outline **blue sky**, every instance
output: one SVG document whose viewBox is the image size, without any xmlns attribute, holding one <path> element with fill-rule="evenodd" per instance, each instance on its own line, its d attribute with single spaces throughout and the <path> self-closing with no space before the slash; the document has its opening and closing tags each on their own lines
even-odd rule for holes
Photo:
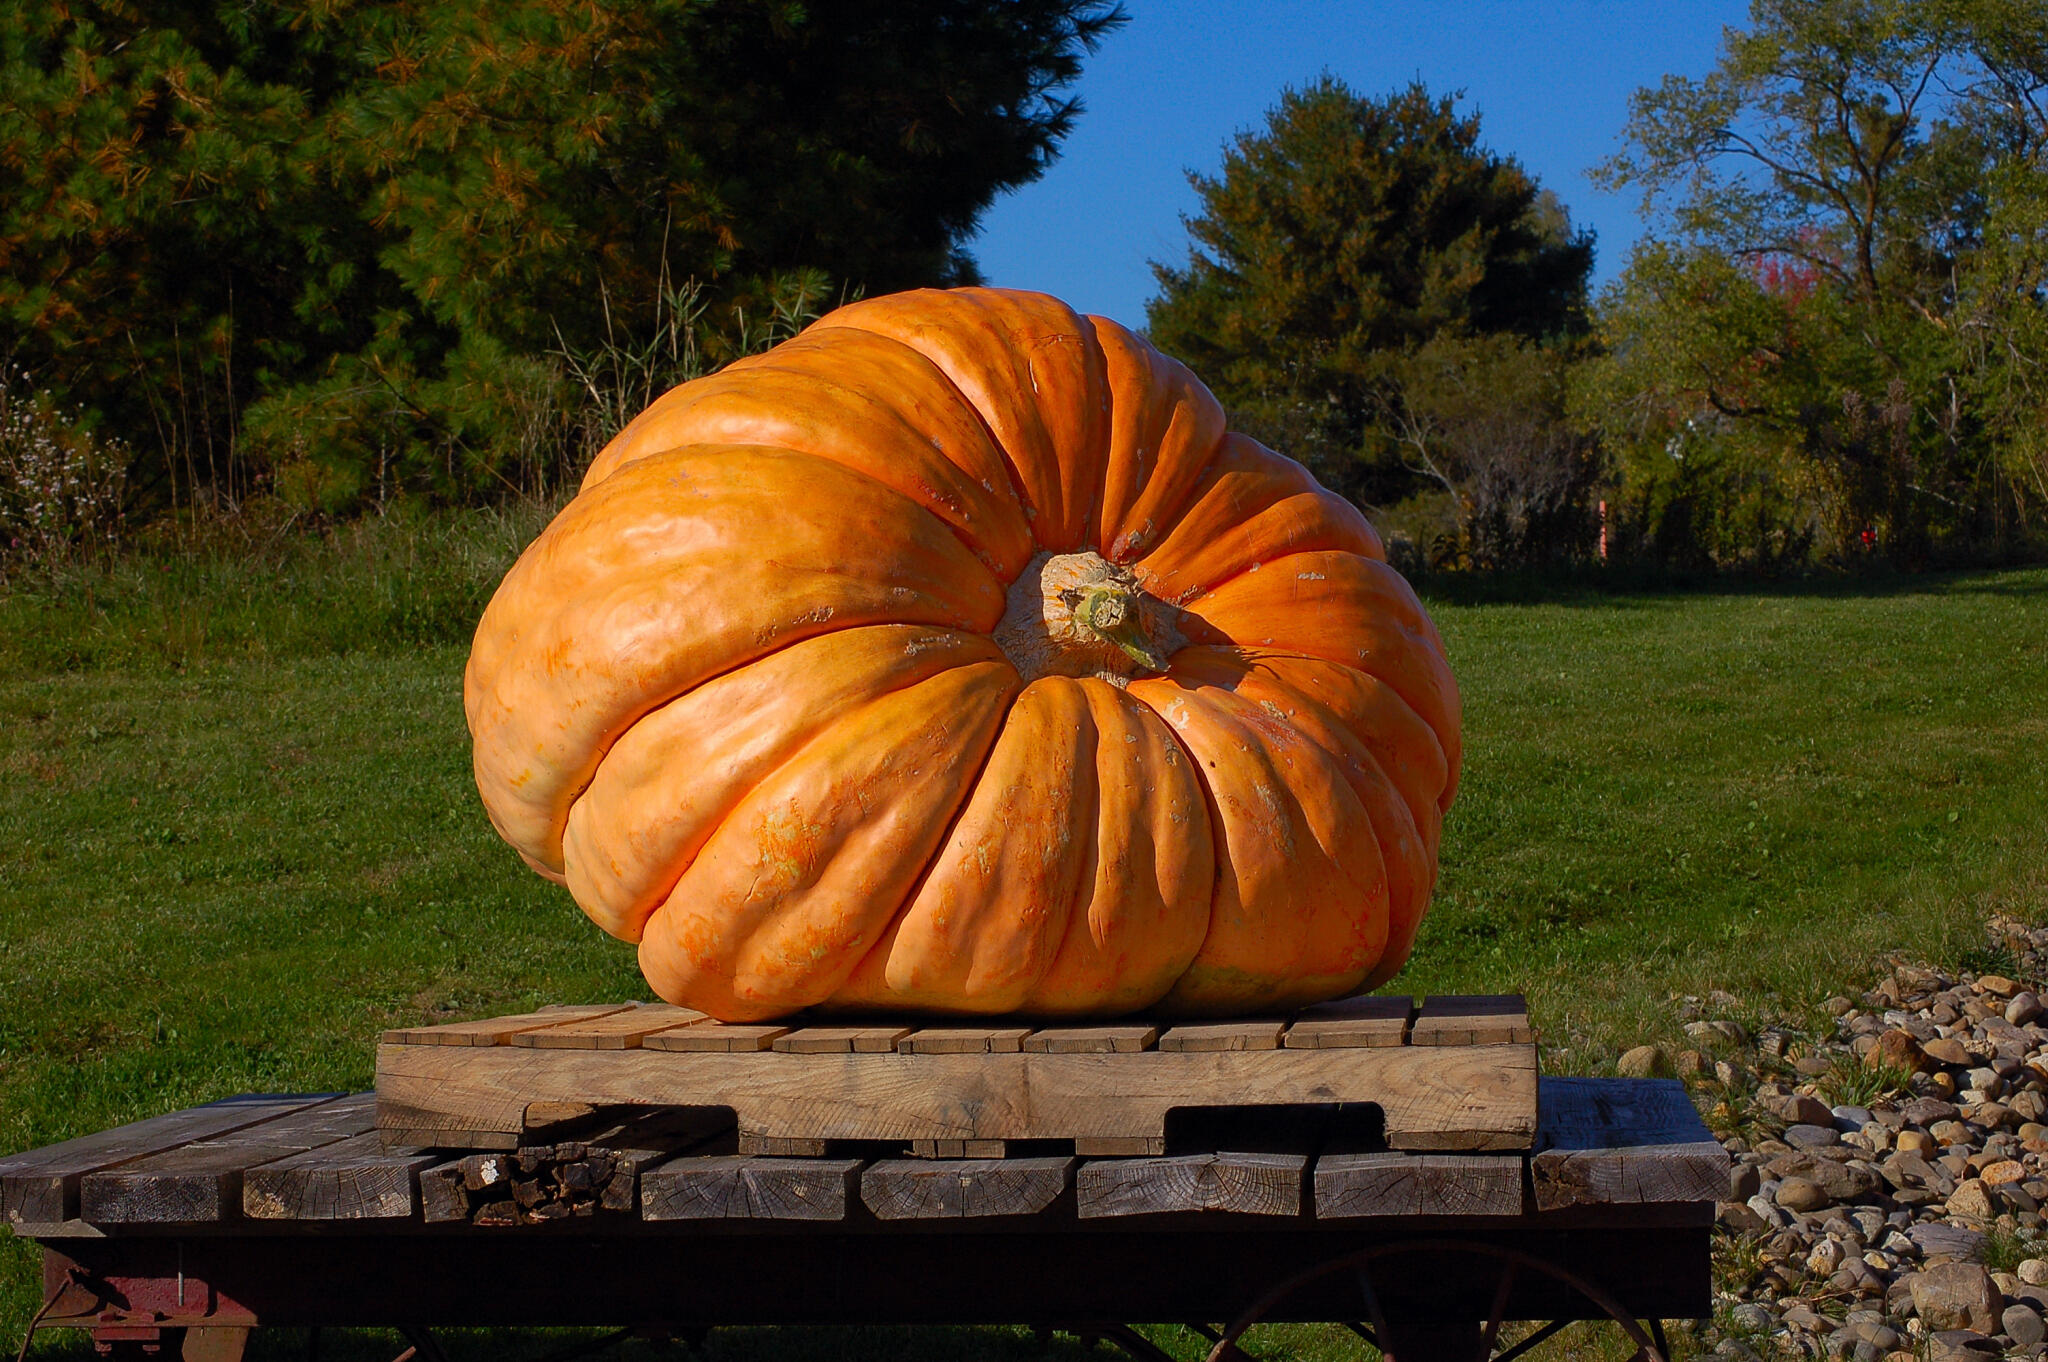
<svg viewBox="0 0 2048 1362">
<path fill-rule="evenodd" d="M 1461 110 L 1481 114 L 1483 140 L 1496 153 L 1514 156 L 1565 202 L 1576 223 L 1596 231 L 1596 282 L 1617 274 L 1642 227 L 1635 193 L 1602 194 L 1585 173 L 1617 148 L 1631 92 L 1668 74 L 1703 75 L 1717 58 L 1723 26 L 1747 26 L 1747 0 L 1166 0 L 1126 0 L 1132 20 L 1087 61 L 1076 90 L 1087 107 L 1059 160 L 1040 180 L 996 202 L 971 248 L 990 283 L 1053 292 L 1080 309 L 1142 326 L 1144 302 L 1155 293 L 1148 260 L 1180 261 L 1188 248 L 1180 217 L 1197 207 L 1184 171 L 1216 172 L 1224 145 L 1238 132 L 1260 128 L 1282 89 L 1329 71 L 1363 93 L 1382 94 L 1419 77 L 1434 93 L 1465 92 Z"/>
</svg>

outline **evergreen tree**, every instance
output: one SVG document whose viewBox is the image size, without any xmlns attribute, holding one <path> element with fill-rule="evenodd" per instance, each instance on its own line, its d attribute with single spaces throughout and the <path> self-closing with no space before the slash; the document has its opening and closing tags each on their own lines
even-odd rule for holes
<svg viewBox="0 0 2048 1362">
<path fill-rule="evenodd" d="M 21 0 L 0 18 L 0 352 L 140 443 L 188 459 L 203 483 L 206 459 L 238 447 L 274 462 L 315 457 L 347 488 L 390 466 L 402 483 L 461 496 L 498 477 L 515 395 L 544 379 L 535 357 L 646 333 L 686 279 L 709 283 L 720 309 L 769 307 L 770 279 L 797 270 L 823 271 L 835 288 L 873 292 L 976 278 L 963 244 L 996 194 L 1039 175 L 1073 125 L 1079 106 L 1061 95 L 1086 52 L 1123 19 L 1105 0 L 894 0 L 886 7 L 841 0 L 516 0 L 476 7 L 435 0 L 233 0 Z M 231 490 L 239 475 L 217 462 L 212 481 Z"/>
<path fill-rule="evenodd" d="M 1221 175 L 1189 174 L 1202 208 L 1184 223 L 1193 241 L 1184 266 L 1153 265 L 1161 295 L 1147 307 L 1151 338 L 1204 375 L 1243 426 L 1314 466 L 1326 481 L 1363 500 L 1390 501 L 1419 483 L 1400 455 L 1403 359 L 1434 338 L 1508 336 L 1538 344 L 1582 332 L 1592 242 L 1571 232 L 1563 209 L 1516 163 L 1482 147 L 1479 120 L 1418 85 L 1376 100 L 1327 77 L 1284 93 L 1261 131 L 1241 134 L 1225 152 Z"/>
</svg>

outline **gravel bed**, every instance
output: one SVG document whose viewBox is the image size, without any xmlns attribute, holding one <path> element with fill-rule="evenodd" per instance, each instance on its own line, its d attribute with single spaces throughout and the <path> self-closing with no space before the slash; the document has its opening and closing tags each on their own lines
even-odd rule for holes
<svg viewBox="0 0 2048 1362">
<path fill-rule="evenodd" d="M 1869 994 L 1828 999 L 1833 1033 L 1817 1037 L 1779 1026 L 1744 1027 L 1736 998 L 1683 999 L 1688 1049 L 1641 1046 L 1622 1057 L 1625 1074 L 1675 1073 L 1689 1084 L 1734 1158 L 1728 1199 L 1718 1207 L 1716 1320 L 1699 1339 L 1715 1355 L 1740 1359 L 1789 1355 L 1897 1362 L 2048 1357 L 2048 1008 L 2031 982 L 2048 977 L 2048 931 L 1997 918 L 1989 924 L 2005 973 L 1954 973 L 1900 960 Z"/>
</svg>

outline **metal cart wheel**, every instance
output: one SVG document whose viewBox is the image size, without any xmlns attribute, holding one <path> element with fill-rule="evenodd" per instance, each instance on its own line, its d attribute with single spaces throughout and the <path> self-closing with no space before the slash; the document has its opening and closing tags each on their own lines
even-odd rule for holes
<svg viewBox="0 0 2048 1362">
<path fill-rule="evenodd" d="M 1247 1355 L 1238 1346 L 1240 1338 L 1304 1289 L 1346 1277 L 1354 1278 L 1365 1319 L 1345 1325 L 1393 1362 L 1510 1362 L 1580 1319 L 1605 1317 L 1620 1326 L 1637 1350 L 1631 1362 L 1667 1362 L 1669 1355 L 1660 1322 L 1651 1320 L 1647 1331 L 1605 1289 L 1548 1261 L 1515 1249 L 1462 1240 L 1409 1240 L 1375 1246 L 1324 1262 L 1280 1282 L 1241 1313 L 1215 1340 L 1206 1362 L 1243 1362 Z M 1389 1257 L 1418 1255 L 1469 1260 L 1446 1268 L 1470 1272 L 1479 1267 L 1477 1260 L 1494 1264 L 1495 1284 L 1490 1308 L 1484 1322 L 1447 1323 L 1439 1319 L 1405 1318 L 1399 1301 L 1386 1301 L 1374 1287 L 1373 1265 Z M 1495 1350 L 1514 1288 L 1523 1277 L 1544 1278 L 1567 1289 L 1600 1313 L 1556 1318 L 1500 1352 Z"/>
</svg>

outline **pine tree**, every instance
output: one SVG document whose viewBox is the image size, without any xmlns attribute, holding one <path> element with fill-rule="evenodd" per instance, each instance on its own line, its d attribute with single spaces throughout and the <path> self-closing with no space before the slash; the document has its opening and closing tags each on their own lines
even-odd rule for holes
<svg viewBox="0 0 2048 1362">
<path fill-rule="evenodd" d="M 1326 480 L 1365 500 L 1390 500 L 1416 484 L 1387 416 L 1402 409 L 1398 371 L 1404 357 L 1436 337 L 1506 335 L 1537 343 L 1582 332 L 1591 239 L 1571 232 L 1563 210 L 1517 163 L 1482 147 L 1478 115 L 1459 116 L 1452 99 L 1435 97 L 1418 84 L 1381 99 L 1360 95 L 1328 75 L 1309 86 L 1285 91 L 1263 130 L 1242 134 L 1225 153 L 1221 175 L 1190 174 L 1202 210 L 1184 222 L 1193 243 L 1184 266 L 1153 265 L 1162 294 L 1147 307 L 1151 338 L 1205 376 L 1242 425 L 1311 463 Z"/>
<path fill-rule="evenodd" d="M 437 0 L 173 0 L 163 3 L 20 0 L 0 19 L 0 352 L 141 445 L 191 460 L 191 477 L 235 493 L 247 479 L 220 461 L 236 447 L 274 464 L 314 451 L 346 491 L 389 464 L 403 483 L 458 497 L 501 478 L 489 392 L 530 382 L 537 356 L 644 332 L 686 279 L 708 284 L 720 307 L 764 307 L 774 277 L 821 270 L 836 289 L 871 292 L 975 279 L 964 244 L 995 194 L 1035 179 L 1073 126 L 1079 105 L 1062 96 L 1086 54 L 1123 18 L 1106 0 L 894 0 L 886 7 L 839 0 L 517 0 L 474 7 Z"/>
</svg>

